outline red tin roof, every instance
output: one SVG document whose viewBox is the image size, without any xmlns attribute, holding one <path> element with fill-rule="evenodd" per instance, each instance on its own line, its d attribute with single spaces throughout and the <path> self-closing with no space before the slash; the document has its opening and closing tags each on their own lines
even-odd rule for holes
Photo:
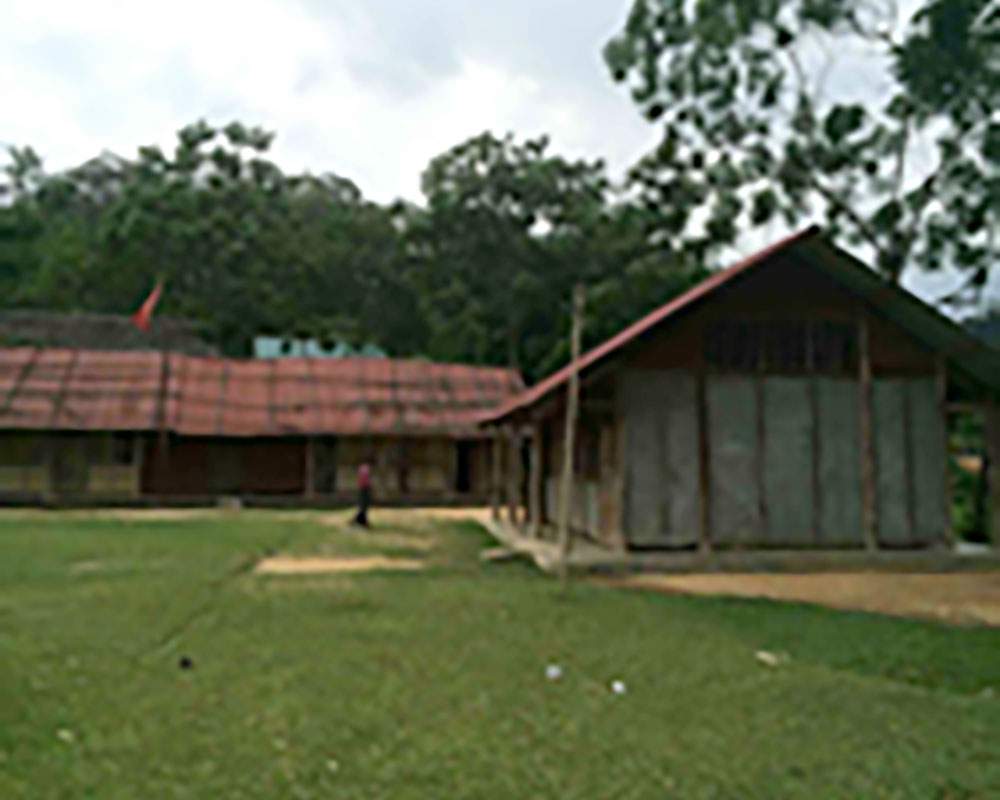
<svg viewBox="0 0 1000 800">
<path fill-rule="evenodd" d="M 576 371 L 582 373 L 637 340 L 644 334 L 706 298 L 730 282 L 779 254 L 794 251 L 865 300 L 888 319 L 910 331 L 933 350 L 949 358 L 949 366 L 956 366 L 977 382 L 1000 391 L 1000 354 L 978 341 L 962 328 L 897 285 L 891 284 L 848 253 L 826 242 L 821 227 L 813 225 L 781 240 L 727 269 L 716 273 L 581 356 L 575 364 Z M 496 423 L 514 413 L 531 407 L 568 382 L 574 366 L 570 363 L 532 387 L 505 401 L 497 409 L 486 412 L 480 417 L 481 424 Z"/>
<path fill-rule="evenodd" d="M 729 268 L 716 273 L 618 333 L 600 345 L 581 355 L 575 365 L 578 372 L 582 372 L 688 306 L 699 300 L 775 253 L 802 239 L 818 234 L 820 229 L 813 225 L 772 245 Z M 568 382 L 574 366 L 572 361 L 537 384 L 512 398 L 493 411 L 485 413 L 481 418 L 481 422 L 498 420 L 517 410 L 533 405 L 554 390 Z"/>
<path fill-rule="evenodd" d="M 0 428 L 46 430 L 165 430 L 184 435 L 242 436 L 393 434 L 467 436 L 476 434 L 476 419 L 524 388 L 519 375 L 507 369 L 389 359 L 317 359 L 297 358 L 256 361 L 145 352 L 103 352 L 62 349 L 0 348 Z"/>
</svg>

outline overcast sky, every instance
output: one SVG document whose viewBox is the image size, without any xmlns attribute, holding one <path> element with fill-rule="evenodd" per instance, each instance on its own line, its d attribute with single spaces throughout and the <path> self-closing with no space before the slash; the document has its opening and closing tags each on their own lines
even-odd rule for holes
<svg viewBox="0 0 1000 800">
<path fill-rule="evenodd" d="M 148 3 L 143 2 L 4 0 L 0 45 L 0 141 L 35 146 L 51 170 L 72 165 L 107 149 L 129 157 L 141 143 L 170 143 L 177 128 L 202 116 L 216 123 L 236 119 L 277 131 L 274 157 L 287 170 L 333 171 L 355 181 L 367 196 L 380 201 L 418 197 L 420 172 L 431 158 L 468 137 L 488 130 L 529 135 L 551 133 L 555 150 L 570 155 L 602 156 L 619 172 L 646 149 L 656 134 L 608 75 L 600 55 L 603 44 L 620 27 L 629 4 L 626 0 L 261 0 Z"/>
<path fill-rule="evenodd" d="M 128 158 L 143 144 L 172 145 L 177 128 L 203 117 L 216 124 L 237 120 L 278 132 L 272 157 L 287 171 L 333 172 L 353 180 L 372 200 L 419 199 L 419 174 L 433 156 L 480 132 L 552 135 L 553 150 L 566 155 L 606 159 L 615 179 L 656 141 L 656 129 L 641 119 L 627 93 L 611 81 L 601 57 L 602 46 L 621 27 L 632 0 L 211 0 L 158 3 L 100 0 L 3 0 L 0 30 L 0 144 L 33 145 L 50 171 L 73 166 L 107 149 Z M 953 276 L 911 276 L 906 283 L 927 298 L 938 297 L 954 283 Z M 842 78 L 858 85 L 858 54 L 838 54 Z M 788 231 L 775 229 L 740 244 L 745 252 Z"/>
</svg>

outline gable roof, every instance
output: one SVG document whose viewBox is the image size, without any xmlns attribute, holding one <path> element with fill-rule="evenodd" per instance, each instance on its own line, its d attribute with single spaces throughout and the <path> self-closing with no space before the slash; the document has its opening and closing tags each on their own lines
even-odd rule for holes
<svg viewBox="0 0 1000 800">
<path fill-rule="evenodd" d="M 814 225 L 778 241 L 732 266 L 713 275 L 640 319 L 600 345 L 581 355 L 574 367 L 582 375 L 617 354 L 651 330 L 705 301 L 723 287 L 749 272 L 771 262 L 774 257 L 794 253 L 866 301 L 886 318 L 904 328 L 930 348 L 945 355 L 951 364 L 960 367 L 970 378 L 995 390 L 1000 390 L 1000 352 L 985 345 L 961 327 L 901 287 L 887 281 L 850 254 L 826 241 L 821 227 Z M 536 404 L 567 384 L 574 369 L 572 362 L 481 418 L 481 424 L 494 423 Z"/>
<path fill-rule="evenodd" d="M 262 361 L 189 356 L 175 353 L 90 351 L 62 349 L 0 348 L 0 429 L 96 431 L 168 431 L 183 435 L 240 436 L 353 435 L 441 435 L 459 437 L 480 435 L 476 424 L 480 416 L 523 389 L 521 378 L 514 370 L 395 359 L 327 359 L 293 358 Z"/>
</svg>

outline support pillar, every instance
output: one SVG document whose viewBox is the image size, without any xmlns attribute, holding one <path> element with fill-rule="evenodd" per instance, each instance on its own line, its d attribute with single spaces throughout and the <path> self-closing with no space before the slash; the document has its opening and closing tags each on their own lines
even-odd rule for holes
<svg viewBox="0 0 1000 800">
<path fill-rule="evenodd" d="M 499 428 L 494 427 L 492 431 L 491 448 L 491 478 L 490 493 L 491 515 L 494 521 L 500 521 L 502 466 L 501 462 L 503 446 Z"/>
<path fill-rule="evenodd" d="M 505 436 L 507 448 L 506 479 L 507 513 L 507 520 L 513 529 L 519 526 L 520 486 L 520 435 L 516 424 L 506 427 Z"/>
<path fill-rule="evenodd" d="M 529 470 L 529 506 L 530 524 L 529 533 L 534 538 L 540 538 L 542 523 L 543 463 L 542 425 L 536 423 L 532 426 L 531 435 Z"/>
</svg>

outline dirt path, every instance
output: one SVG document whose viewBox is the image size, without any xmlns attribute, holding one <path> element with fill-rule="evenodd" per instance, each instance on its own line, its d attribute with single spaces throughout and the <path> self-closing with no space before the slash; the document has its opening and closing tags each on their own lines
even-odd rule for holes
<svg viewBox="0 0 1000 800">
<path fill-rule="evenodd" d="M 969 572 L 941 574 L 833 573 L 811 574 L 711 574 L 689 575 L 638 575 L 604 581 L 612 585 L 673 593 L 764 598 L 817 604 L 834 608 L 940 620 L 955 624 L 983 624 L 1000 627 L 1000 572 Z"/>
<path fill-rule="evenodd" d="M 425 564 L 415 560 L 378 556 L 368 557 L 276 557 L 264 559 L 258 563 L 254 570 L 256 574 L 277 575 L 326 574 L 368 572 L 379 570 L 402 571 L 422 570 Z"/>
</svg>

